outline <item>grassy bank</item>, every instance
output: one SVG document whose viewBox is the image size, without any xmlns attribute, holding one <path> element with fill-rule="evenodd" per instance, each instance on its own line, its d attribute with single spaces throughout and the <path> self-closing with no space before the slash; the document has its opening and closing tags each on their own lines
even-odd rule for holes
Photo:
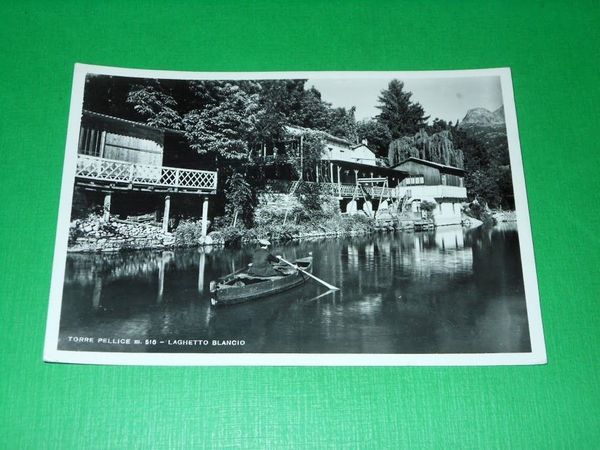
<svg viewBox="0 0 600 450">
<path fill-rule="evenodd" d="M 283 241 L 319 237 L 366 234 L 375 231 L 375 221 L 362 214 L 350 216 L 342 215 L 339 208 L 338 200 L 329 196 L 318 196 L 315 200 L 298 197 L 290 197 L 283 194 L 264 198 L 255 210 L 253 223 L 249 226 L 240 223 L 232 224 L 230 219 L 226 218 L 217 219 L 211 237 L 227 245 L 254 243 L 257 239 L 264 238 L 274 241 Z"/>
</svg>

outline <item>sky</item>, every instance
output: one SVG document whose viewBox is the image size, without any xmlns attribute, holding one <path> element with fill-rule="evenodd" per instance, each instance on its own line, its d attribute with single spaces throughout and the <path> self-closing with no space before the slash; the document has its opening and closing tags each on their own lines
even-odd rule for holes
<svg viewBox="0 0 600 450">
<path fill-rule="evenodd" d="M 480 76 L 455 78 L 401 79 L 404 83 L 405 90 L 414 93 L 410 100 L 421 104 L 432 122 L 435 117 L 454 122 L 458 119 L 462 120 L 469 109 L 480 107 L 493 111 L 502 106 L 502 96 L 499 76 Z M 313 86 L 321 92 L 323 100 L 332 103 L 334 107 L 348 107 L 356 106 L 355 119 L 359 120 L 376 116 L 380 111 L 376 108 L 378 95 L 386 87 L 392 79 L 372 78 L 370 79 L 309 79 L 306 84 L 307 88 Z"/>
</svg>

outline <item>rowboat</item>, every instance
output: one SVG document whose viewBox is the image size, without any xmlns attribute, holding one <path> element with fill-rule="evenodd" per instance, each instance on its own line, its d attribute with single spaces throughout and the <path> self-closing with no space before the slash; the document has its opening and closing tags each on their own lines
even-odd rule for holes
<svg viewBox="0 0 600 450">
<path fill-rule="evenodd" d="M 281 266 L 282 275 L 270 277 L 260 277 L 254 276 L 248 273 L 248 268 L 245 268 L 210 283 L 210 289 L 212 297 L 211 302 L 212 306 L 235 304 L 254 300 L 282 292 L 293 288 L 305 282 L 309 277 L 299 270 L 296 270 L 288 266 Z M 312 273 L 312 256 L 297 259 L 294 264 L 304 271 Z"/>
</svg>

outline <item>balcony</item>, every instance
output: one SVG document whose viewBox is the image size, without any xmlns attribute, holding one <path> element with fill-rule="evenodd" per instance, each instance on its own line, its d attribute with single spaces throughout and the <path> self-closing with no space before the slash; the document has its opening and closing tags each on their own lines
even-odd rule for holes
<svg viewBox="0 0 600 450">
<path fill-rule="evenodd" d="M 396 188 L 399 197 L 403 197 L 409 191 L 409 197 L 414 198 L 442 198 L 467 199 L 467 193 L 465 187 L 443 185 L 411 185 L 409 186 L 399 186 Z"/>
<path fill-rule="evenodd" d="M 76 184 L 87 187 L 111 189 L 131 190 L 155 192 L 175 192 L 195 194 L 215 194 L 217 187 L 217 172 L 213 171 L 196 170 L 134 163 L 123 161 L 106 159 L 82 154 L 78 154 L 75 178 Z"/>
</svg>

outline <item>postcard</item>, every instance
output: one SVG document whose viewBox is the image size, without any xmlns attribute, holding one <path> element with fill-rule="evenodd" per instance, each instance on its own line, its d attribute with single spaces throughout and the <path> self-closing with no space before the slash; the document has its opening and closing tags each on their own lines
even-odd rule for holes
<svg viewBox="0 0 600 450">
<path fill-rule="evenodd" d="M 76 64 L 66 144 L 44 356 L 47 362 L 135 365 L 277 365 L 307 366 L 496 365 L 544 364 L 546 357 L 531 231 L 510 69 L 402 72 L 319 72 L 205 73 L 113 68 Z"/>
</svg>

